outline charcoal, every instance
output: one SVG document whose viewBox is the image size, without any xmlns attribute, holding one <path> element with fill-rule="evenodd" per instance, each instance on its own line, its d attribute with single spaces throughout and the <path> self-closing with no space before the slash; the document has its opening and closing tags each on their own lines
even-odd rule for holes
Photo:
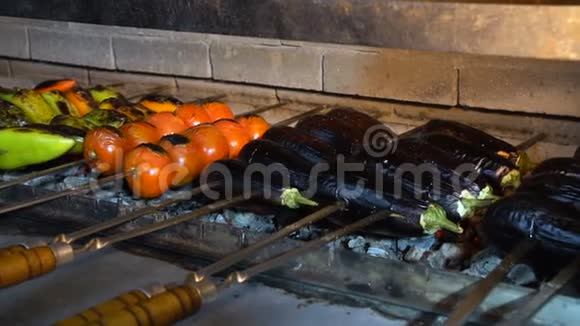
<svg viewBox="0 0 580 326">
<path fill-rule="evenodd" d="M 444 269 L 455 266 L 461 261 L 465 258 L 466 254 L 465 249 L 461 244 L 449 243 L 442 244 L 440 249 L 434 252 L 427 257 L 427 262 L 431 267 L 440 269 Z"/>
<path fill-rule="evenodd" d="M 497 251 L 491 248 L 487 248 L 482 250 L 472 257 L 470 267 L 462 272 L 466 273 L 466 274 L 478 277 L 484 277 L 490 273 L 501 261 Z"/>
<path fill-rule="evenodd" d="M 537 282 L 537 277 L 533 270 L 530 266 L 523 264 L 515 264 L 505 278 L 509 279 L 508 280 L 517 285 L 527 285 Z"/>
</svg>

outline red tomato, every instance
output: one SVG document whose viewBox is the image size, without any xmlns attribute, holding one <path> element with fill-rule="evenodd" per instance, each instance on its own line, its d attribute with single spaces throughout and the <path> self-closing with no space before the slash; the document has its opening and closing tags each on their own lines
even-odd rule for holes
<svg viewBox="0 0 580 326">
<path fill-rule="evenodd" d="M 161 112 L 150 115 L 145 121 L 151 124 L 157 128 L 159 136 L 161 137 L 172 134 L 178 134 L 183 132 L 188 128 L 183 121 L 172 113 L 168 112 Z"/>
<path fill-rule="evenodd" d="M 126 153 L 123 168 L 123 172 L 127 174 L 126 178 L 127 182 L 135 197 L 146 198 L 152 198 L 160 196 L 168 190 L 174 175 L 174 170 L 170 169 L 171 161 L 168 154 L 164 149 L 157 145 L 148 143 L 139 145 Z"/>
<path fill-rule="evenodd" d="M 185 136 L 176 134 L 163 137 L 159 144 L 168 154 L 172 162 L 172 167 L 176 170 L 170 186 L 177 187 L 187 184 L 200 175 L 205 165 L 205 160 L 202 154 L 199 144 L 193 142 Z"/>
<path fill-rule="evenodd" d="M 175 111 L 175 115 L 179 118 L 185 123 L 187 127 L 191 127 L 195 126 L 199 124 L 213 122 L 205 110 L 201 107 L 193 104 L 183 104 Z"/>
<path fill-rule="evenodd" d="M 195 127 L 188 129 L 185 134 L 192 142 L 198 145 L 204 159 L 204 166 L 209 164 L 217 160 L 223 159 L 229 157 L 229 146 L 227 138 L 220 132 L 220 130 L 211 124 L 202 124 Z"/>
<path fill-rule="evenodd" d="M 84 144 L 84 157 L 92 168 L 101 173 L 107 175 L 122 171 L 123 153 L 125 146 L 125 142 L 120 132 L 112 127 L 99 127 L 88 132 L 85 137 Z"/>
<path fill-rule="evenodd" d="M 147 143 L 157 143 L 161 137 L 160 137 L 156 127 L 146 122 L 140 121 L 142 122 L 136 122 L 128 123 L 120 127 L 120 131 L 123 136 L 125 140 L 125 151 L 130 150 L 142 144 Z"/>
<path fill-rule="evenodd" d="M 234 115 L 231 109 L 225 104 L 221 102 L 210 102 L 202 105 L 202 106 L 209 116 L 212 122 L 222 119 L 233 119 Z"/>
<path fill-rule="evenodd" d="M 262 136 L 270 127 L 269 123 L 264 119 L 260 116 L 256 115 L 247 116 L 241 117 L 236 119 L 248 132 L 252 140 L 254 140 L 262 137 Z"/>
<path fill-rule="evenodd" d="M 236 158 L 241 150 L 251 139 L 249 134 L 244 127 L 234 120 L 227 119 L 223 119 L 217 121 L 213 123 L 215 127 L 219 129 L 228 141 L 229 147 L 229 158 Z"/>
</svg>

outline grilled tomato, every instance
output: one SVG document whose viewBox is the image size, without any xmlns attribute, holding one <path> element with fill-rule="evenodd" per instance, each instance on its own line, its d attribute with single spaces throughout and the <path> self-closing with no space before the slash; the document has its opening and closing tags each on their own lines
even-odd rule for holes
<svg viewBox="0 0 580 326">
<path fill-rule="evenodd" d="M 117 129 L 110 127 L 99 127 L 88 132 L 85 137 L 84 144 L 84 158 L 94 170 L 106 175 L 113 174 L 121 171 L 123 159 L 123 153 L 125 145 L 125 142 L 121 134 Z"/>
<path fill-rule="evenodd" d="M 170 112 L 161 112 L 150 115 L 145 121 L 156 127 L 160 138 L 161 137 L 172 134 L 177 134 L 182 133 L 188 128 L 183 121 Z"/>
<path fill-rule="evenodd" d="M 126 175 L 127 182 L 132 191 L 133 195 L 140 198 L 152 198 L 160 196 L 168 190 L 175 172 L 170 166 L 172 162 L 167 152 L 159 146 L 154 144 L 146 143 L 136 147 L 126 153 L 123 167 L 123 171 Z"/>
<path fill-rule="evenodd" d="M 210 102 L 202 105 L 202 106 L 209 116 L 212 122 L 222 119 L 233 119 L 234 115 L 232 111 L 225 103 L 219 102 Z"/>
<path fill-rule="evenodd" d="M 187 127 L 193 127 L 200 124 L 204 123 L 208 123 L 213 121 L 207 113 L 202 107 L 192 104 L 183 104 L 175 111 L 175 115 L 179 118 L 185 123 Z"/>
<path fill-rule="evenodd" d="M 205 161 L 199 145 L 185 136 L 177 134 L 172 135 L 168 135 L 162 138 L 159 144 L 168 154 L 173 163 L 171 168 L 175 170 L 171 185 L 173 187 L 178 187 L 188 183 L 199 176 L 204 166 Z"/>
<path fill-rule="evenodd" d="M 270 127 L 269 123 L 259 115 L 251 115 L 249 116 L 244 116 L 237 119 L 238 123 L 244 127 L 248 132 L 252 140 L 254 140 L 262 137 L 262 136 Z"/>
<path fill-rule="evenodd" d="M 182 103 L 181 101 L 173 97 L 169 96 L 162 95 L 158 95 L 152 94 L 154 95 L 147 95 L 140 100 L 139 104 L 154 112 L 174 112 Z"/>
<path fill-rule="evenodd" d="M 119 129 L 125 140 L 125 150 L 130 150 L 141 144 L 148 143 L 157 143 L 160 139 L 160 137 L 156 127 L 146 122 L 141 121 L 137 122 L 128 123 L 124 125 Z"/>
<path fill-rule="evenodd" d="M 251 140 L 250 135 L 244 127 L 235 120 L 226 119 L 222 119 L 213 123 L 215 127 L 219 129 L 226 138 L 228 142 L 229 148 L 229 158 L 236 158 L 243 147 Z"/>
<path fill-rule="evenodd" d="M 188 129 L 185 134 L 193 143 L 197 144 L 201 154 L 204 159 L 204 166 L 218 160 L 229 157 L 229 146 L 227 138 L 223 135 L 219 129 L 211 124 L 202 124 Z"/>
</svg>

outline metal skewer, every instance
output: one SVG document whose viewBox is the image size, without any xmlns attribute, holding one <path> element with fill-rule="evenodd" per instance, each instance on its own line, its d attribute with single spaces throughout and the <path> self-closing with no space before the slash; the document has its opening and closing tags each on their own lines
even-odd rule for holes
<svg viewBox="0 0 580 326">
<path fill-rule="evenodd" d="M 467 296 L 461 300 L 459 304 L 455 308 L 454 312 L 450 315 L 445 323 L 446 326 L 457 326 L 462 325 L 471 314 L 483 301 L 498 283 L 502 281 L 505 276 L 510 270 L 513 265 L 527 254 L 533 247 L 534 243 L 530 241 L 522 241 L 504 258 L 498 266 L 494 268 L 490 274 L 485 278 L 477 282 L 475 286 Z"/>
<path fill-rule="evenodd" d="M 49 168 L 44 170 L 31 173 L 10 181 L 0 183 L 0 190 L 4 189 L 20 184 L 24 183 L 33 179 L 52 174 L 66 169 L 80 165 L 86 163 L 86 160 L 83 159 L 71 162 L 70 162 L 57 166 Z"/>
<path fill-rule="evenodd" d="M 32 199 L 28 201 L 15 203 L 4 207 L 0 207 L 0 215 L 6 213 L 29 207 L 71 195 L 80 194 L 85 192 L 91 190 L 92 187 L 105 184 L 113 181 L 120 180 L 130 173 L 121 173 L 102 178 L 103 179 L 95 180 L 86 184 L 61 191 L 60 192 L 52 193 Z"/>
<path fill-rule="evenodd" d="M 327 107 L 324 105 L 317 105 L 312 109 L 289 118 L 278 122 L 272 125 L 275 126 L 288 125 L 301 119 L 319 112 L 325 109 Z"/>
<path fill-rule="evenodd" d="M 496 325 L 498 326 L 524 325 L 536 313 L 563 287 L 580 271 L 580 254 L 568 265 L 562 270 L 550 281 L 542 284 L 538 292 L 521 307 L 520 307 L 510 316 L 506 320 Z"/>
<path fill-rule="evenodd" d="M 243 283 L 252 277 L 262 272 L 266 271 L 335 239 L 377 222 L 388 216 L 389 212 L 382 211 L 368 216 L 350 225 L 325 235 L 315 240 L 307 242 L 299 247 L 276 256 L 242 271 L 232 273 L 221 283 L 216 282 L 209 278 L 205 278 L 199 282 L 193 282 L 191 277 L 183 285 L 176 287 L 166 286 L 167 290 L 150 296 L 122 309 L 103 313 L 98 321 L 92 320 L 87 322 L 96 325 L 123 325 L 138 319 L 140 325 L 170 325 L 196 313 L 201 307 L 202 303 L 206 303 L 215 298 L 219 291 L 227 287 Z M 55 324 L 60 326 L 69 325 L 76 325 L 72 318 Z"/>
<path fill-rule="evenodd" d="M 334 204 L 323 208 L 305 217 L 294 223 L 290 224 L 271 235 L 263 239 L 258 241 L 251 245 L 223 258 L 212 264 L 192 273 L 191 277 L 193 281 L 200 282 L 205 278 L 224 270 L 232 266 L 276 241 L 282 239 L 301 228 L 305 226 L 321 220 L 344 207 L 343 203 L 336 203 Z"/>
<path fill-rule="evenodd" d="M 516 149 L 520 151 L 525 151 L 533 146 L 547 137 L 548 136 L 544 133 L 538 133 L 525 141 L 521 143 L 516 146 Z"/>
<path fill-rule="evenodd" d="M 80 248 L 75 248 L 65 241 L 56 241 L 48 245 L 19 250 L 9 254 L 0 255 L 0 288 L 15 285 L 23 282 L 54 271 L 58 266 L 71 262 L 78 256 L 82 254 L 96 251 L 114 244 L 123 241 L 144 235 L 204 216 L 210 213 L 224 209 L 248 200 L 247 196 L 241 195 L 232 198 L 218 201 L 200 208 L 190 213 L 134 229 L 130 231 L 101 238 L 93 238 L 84 246 Z M 90 232 L 99 229 L 106 229 L 111 224 L 102 224 L 97 227 L 91 227 Z M 117 225 L 128 220 L 128 215 L 120 218 L 113 224 Z"/>
</svg>

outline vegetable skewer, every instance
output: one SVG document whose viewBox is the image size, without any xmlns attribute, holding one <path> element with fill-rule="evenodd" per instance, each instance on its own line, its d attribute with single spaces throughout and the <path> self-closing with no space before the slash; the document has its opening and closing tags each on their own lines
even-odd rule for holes
<svg viewBox="0 0 580 326">
<path fill-rule="evenodd" d="M 18 203 L 5 207 L 0 207 L 0 214 L 1 214 L 29 207 L 63 197 L 80 193 L 82 193 L 90 189 L 91 184 L 86 185 L 67 190 L 61 192 L 39 197 L 33 200 L 22 203 Z M 277 104 L 268 106 L 256 109 L 256 111 L 264 112 L 270 110 L 281 107 L 287 103 Z M 287 123 L 291 123 L 296 120 L 308 113 L 308 111 L 297 116 L 286 119 Z M 111 176 L 113 179 L 117 178 L 121 178 L 126 175 L 116 174 Z M 96 182 L 100 184 L 107 182 L 102 179 Z M 254 111 L 250 111 L 251 114 Z M 279 123 L 285 123 L 284 121 Z"/>
<path fill-rule="evenodd" d="M 57 166 L 49 168 L 45 170 L 34 172 L 11 181 L 0 183 L 0 190 L 8 188 L 34 179 L 40 177 L 52 174 L 59 171 L 79 165 L 86 163 L 84 159 L 79 160 L 67 163 Z M 166 86 L 158 87 L 160 86 L 147 90 L 146 94 L 153 91 L 160 91 L 166 89 Z M 144 95 L 143 90 L 142 90 L 137 94 L 133 95 L 128 98 L 131 99 L 140 97 Z M 125 85 L 122 83 L 117 83 L 115 84 L 107 85 L 107 87 L 113 87 Z M 211 97 L 208 99 L 212 99 L 216 97 Z M 261 109 L 267 109 L 266 107 Z"/>
</svg>

